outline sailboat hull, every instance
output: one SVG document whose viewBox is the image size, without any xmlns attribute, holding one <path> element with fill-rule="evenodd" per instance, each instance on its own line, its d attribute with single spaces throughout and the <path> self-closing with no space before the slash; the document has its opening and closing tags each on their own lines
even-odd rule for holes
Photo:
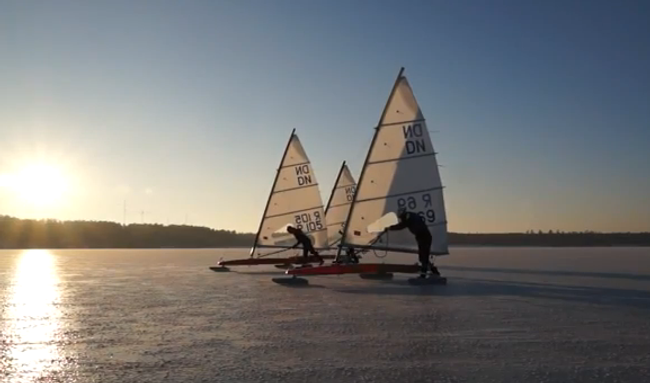
<svg viewBox="0 0 650 383">
<path fill-rule="evenodd" d="M 314 267 L 307 269 L 297 269 L 287 270 L 285 273 L 289 275 L 297 275 L 301 276 L 316 275 L 327 275 L 350 274 L 379 274 L 402 273 L 410 274 L 419 272 L 420 266 L 416 264 L 409 265 L 403 264 L 373 264 L 370 263 L 366 264 L 331 265 Z"/>
<path fill-rule="evenodd" d="M 301 256 L 293 256 L 295 257 L 281 258 L 251 258 L 239 259 L 224 261 L 220 261 L 217 265 L 226 267 L 229 266 L 246 266 L 267 265 L 290 264 L 296 264 L 315 263 L 319 262 L 319 258 L 315 256 L 310 256 L 306 258 Z M 324 259 L 334 259 L 336 255 L 321 255 L 320 257 Z"/>
</svg>

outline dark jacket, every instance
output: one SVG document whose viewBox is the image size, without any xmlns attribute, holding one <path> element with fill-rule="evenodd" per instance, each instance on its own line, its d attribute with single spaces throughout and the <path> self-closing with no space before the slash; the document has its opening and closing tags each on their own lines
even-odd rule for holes
<svg viewBox="0 0 650 383">
<path fill-rule="evenodd" d="M 410 212 L 404 212 L 398 216 L 399 220 L 397 224 L 388 227 L 388 230 L 401 230 L 406 228 L 417 238 L 430 238 L 431 236 L 430 232 L 428 228 L 424 219 L 420 215 Z"/>
<path fill-rule="evenodd" d="M 295 246 L 302 244 L 303 246 L 307 246 L 307 247 L 312 245 L 311 239 L 300 229 L 296 228 L 294 228 L 294 232 L 292 233 L 298 242 Z"/>
</svg>

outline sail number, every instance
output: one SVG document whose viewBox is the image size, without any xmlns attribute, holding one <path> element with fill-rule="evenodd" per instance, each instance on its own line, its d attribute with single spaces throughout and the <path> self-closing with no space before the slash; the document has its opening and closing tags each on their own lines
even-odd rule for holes
<svg viewBox="0 0 650 383">
<path fill-rule="evenodd" d="M 354 195 L 354 194 L 356 190 L 356 186 L 348 186 L 350 187 L 345 187 L 345 193 L 347 202 L 352 202 Z"/>
<path fill-rule="evenodd" d="M 422 217 L 425 222 L 430 224 L 435 222 L 435 213 L 432 207 L 432 198 L 431 194 L 428 193 L 420 195 L 420 199 L 413 196 L 398 198 L 397 202 L 398 206 L 398 209 L 405 209 L 409 211 L 415 212 Z"/>
<path fill-rule="evenodd" d="M 310 173 L 310 166 L 307 164 L 303 164 L 294 167 L 297 182 L 299 186 L 308 185 L 312 184 L 313 183 L 311 174 Z"/>
<path fill-rule="evenodd" d="M 402 125 L 403 136 L 405 140 L 405 145 L 407 155 L 425 153 L 427 152 L 424 136 L 425 129 L 421 123 L 416 123 L 412 125 Z"/>
<path fill-rule="evenodd" d="M 294 215 L 294 220 L 296 227 L 304 231 L 309 232 L 318 230 L 322 230 L 324 227 L 322 223 L 322 219 L 321 215 L 319 211 L 315 211 L 312 213 L 303 213 L 298 215 Z"/>
</svg>

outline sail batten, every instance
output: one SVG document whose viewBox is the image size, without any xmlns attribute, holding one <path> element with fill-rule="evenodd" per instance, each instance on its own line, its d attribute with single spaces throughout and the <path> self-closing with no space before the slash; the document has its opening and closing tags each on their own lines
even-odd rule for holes
<svg viewBox="0 0 650 383">
<path fill-rule="evenodd" d="M 292 166 L 307 165 L 311 163 L 308 161 L 306 162 L 294 164 L 282 165 L 281 164 L 280 169 L 290 167 Z"/>
<path fill-rule="evenodd" d="M 380 128 L 384 128 L 389 127 L 398 126 L 402 124 L 414 123 L 421 122 L 425 121 L 425 119 L 420 119 L 418 120 L 400 121 L 396 122 L 386 123 L 379 124 L 375 129 Z"/>
<path fill-rule="evenodd" d="M 301 229 L 312 241 L 313 246 L 318 249 L 327 248 L 327 231 L 323 204 L 317 180 L 310 161 L 294 129 L 292 132 L 276 175 L 262 218 L 251 254 L 258 248 L 279 248 L 292 246 L 295 242 L 294 237 L 286 231 L 286 227 L 290 225 Z"/>
<path fill-rule="evenodd" d="M 393 162 L 405 161 L 418 158 L 429 156 L 433 156 L 439 154 L 436 152 L 432 152 L 434 153 L 420 154 L 422 155 L 413 156 L 405 158 L 394 158 L 382 160 L 380 160 L 372 162 L 368 162 L 367 166 L 368 165 L 378 164 L 382 163 Z"/>
<path fill-rule="evenodd" d="M 397 211 L 402 208 L 422 216 L 430 229 L 433 237 L 431 254 L 438 255 L 448 254 L 447 233 L 447 223 L 442 184 L 435 152 L 424 117 L 402 68 L 396 80 L 378 124 L 374 131 L 374 135 L 363 166 L 341 240 L 341 246 L 376 249 L 408 253 L 417 253 L 417 244 L 409 230 L 391 231 L 382 236 L 384 227 L 397 223 Z"/>
</svg>

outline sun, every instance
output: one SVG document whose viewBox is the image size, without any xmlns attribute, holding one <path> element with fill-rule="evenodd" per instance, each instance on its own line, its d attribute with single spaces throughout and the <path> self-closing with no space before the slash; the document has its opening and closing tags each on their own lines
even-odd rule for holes
<svg viewBox="0 0 650 383">
<path fill-rule="evenodd" d="M 55 166 L 47 164 L 35 164 L 23 168 L 18 172 L 14 174 L 11 181 L 11 185 L 19 199 L 26 203 L 36 207 L 50 207 L 58 204 L 65 195 L 69 187 L 69 183 L 67 179 L 60 169 Z"/>
</svg>

